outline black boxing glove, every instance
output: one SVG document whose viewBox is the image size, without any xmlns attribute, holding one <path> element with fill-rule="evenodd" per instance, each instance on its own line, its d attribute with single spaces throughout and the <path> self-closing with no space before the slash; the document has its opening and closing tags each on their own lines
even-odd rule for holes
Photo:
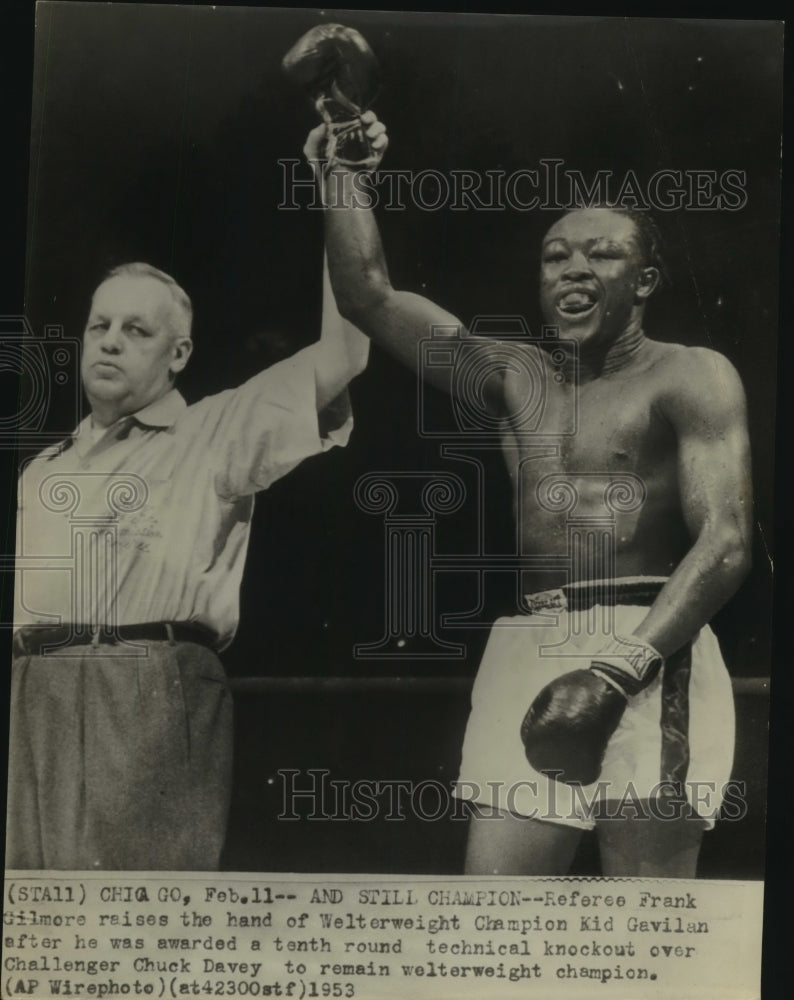
<svg viewBox="0 0 794 1000">
<path fill-rule="evenodd" d="M 325 154 L 329 164 L 335 161 L 341 165 L 360 168 L 376 164 L 380 158 L 374 155 L 361 123 L 360 116 L 371 104 L 379 90 L 379 68 L 376 58 L 363 36 L 355 30 L 338 24 L 322 24 L 311 29 L 299 39 L 282 60 L 282 70 L 306 91 L 316 110 L 327 126 L 327 140 Z"/>
<path fill-rule="evenodd" d="M 652 646 L 634 638 L 615 637 L 592 661 L 589 668 L 566 673 L 545 686 L 534 700 L 522 722 L 521 735 L 528 761 L 534 769 L 564 783 L 587 785 L 598 780 L 607 744 L 620 723 L 628 698 L 649 685 L 662 666 L 662 657 Z"/>
</svg>

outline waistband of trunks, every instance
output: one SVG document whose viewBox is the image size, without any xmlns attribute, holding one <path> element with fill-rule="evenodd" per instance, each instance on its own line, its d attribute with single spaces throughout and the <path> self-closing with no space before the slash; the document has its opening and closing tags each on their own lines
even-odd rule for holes
<svg viewBox="0 0 794 1000">
<path fill-rule="evenodd" d="M 526 595 L 524 599 L 528 612 L 532 614 L 567 611 L 583 611 L 597 605 L 628 605 L 651 606 L 662 588 L 667 581 L 667 577 L 639 576 L 612 579 L 580 581 L 559 588 Z"/>
<path fill-rule="evenodd" d="M 217 644 L 217 636 L 210 630 L 198 623 L 168 622 L 153 622 L 118 626 L 92 626 L 81 624 L 66 624 L 58 626 L 26 626 L 15 632 L 13 640 L 13 652 L 15 656 L 39 655 L 43 652 L 53 654 L 62 648 L 77 646 L 93 646 L 116 645 L 128 642 L 193 642 L 214 649 Z"/>
</svg>

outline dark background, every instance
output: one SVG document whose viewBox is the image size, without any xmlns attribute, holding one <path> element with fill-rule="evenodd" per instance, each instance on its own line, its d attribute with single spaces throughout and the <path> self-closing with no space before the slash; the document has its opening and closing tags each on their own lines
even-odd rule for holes
<svg viewBox="0 0 794 1000">
<path fill-rule="evenodd" d="M 79 338 L 92 289 L 109 265 L 142 258 L 174 274 L 194 300 L 196 352 L 181 386 L 189 401 L 226 387 L 315 338 L 319 329 L 321 237 L 320 213 L 281 211 L 280 158 L 298 156 L 313 115 L 277 70 L 282 54 L 301 33 L 321 19 L 317 12 L 66 4 L 38 7 L 24 309 L 36 331 L 53 322 Z M 775 365 L 778 298 L 781 35 L 777 24 L 672 20 L 459 18 L 335 13 L 328 17 L 362 29 L 381 61 L 384 87 L 375 107 L 391 131 L 388 169 L 517 169 L 554 156 L 589 175 L 601 167 L 646 178 L 658 168 L 747 171 L 748 205 L 740 212 L 674 212 L 660 218 L 673 282 L 649 308 L 647 331 L 654 337 L 713 346 L 736 363 L 748 392 L 756 490 L 755 562 L 751 577 L 714 624 L 733 675 L 769 674 L 770 634 Z M 486 633 L 449 631 L 444 638 L 469 645 L 466 661 L 354 661 L 351 646 L 380 638 L 383 623 L 383 524 L 352 504 L 352 485 L 364 471 L 390 469 L 466 472 L 416 435 L 416 380 L 375 350 L 367 373 L 352 387 L 357 427 L 349 448 L 310 461 L 259 498 L 243 591 L 241 631 L 223 658 L 231 675 L 473 675 Z M 453 777 L 467 710 L 465 696 L 238 698 L 238 770 L 227 866 L 239 869 L 460 870 L 463 828 L 418 823 L 386 834 L 364 825 L 272 824 L 277 787 L 264 782 L 281 768 L 328 767 L 335 777 Z M 554 218 L 550 214 L 423 212 L 380 213 L 394 284 L 424 292 L 467 321 L 476 314 L 522 314 L 537 329 L 536 279 L 540 236 Z M 760 876 L 762 862 L 765 708 L 754 699 L 739 700 L 741 771 L 752 784 L 753 814 L 739 838 L 728 823 L 711 836 L 702 874 L 726 877 Z M 489 545 L 506 552 L 512 542 L 507 485 L 497 456 L 487 466 L 492 483 Z M 470 510 L 446 518 L 439 547 L 446 552 L 465 551 L 473 536 Z M 460 610 L 472 602 L 470 579 L 445 589 L 442 610 Z M 487 596 L 486 618 L 509 608 L 510 582 L 496 580 Z M 67 432 L 76 421 L 66 404 L 55 397 L 50 428 Z M 592 870 L 592 848 L 585 847 L 579 869 Z M 431 396 L 440 420 L 448 404 Z"/>
</svg>

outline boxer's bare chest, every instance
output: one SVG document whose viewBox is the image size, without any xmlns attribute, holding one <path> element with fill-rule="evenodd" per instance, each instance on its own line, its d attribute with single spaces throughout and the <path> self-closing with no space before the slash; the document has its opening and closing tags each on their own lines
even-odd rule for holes
<svg viewBox="0 0 794 1000">
<path fill-rule="evenodd" d="M 653 365 L 642 365 L 630 370 L 576 383 L 548 381 L 543 413 L 533 433 L 527 433 L 518 420 L 508 418 L 503 439 L 503 454 L 513 487 L 514 510 L 524 551 L 556 552 L 564 542 L 567 518 L 614 518 L 618 551 L 631 559 L 633 572 L 643 563 L 642 553 L 653 550 L 655 567 L 668 549 L 677 560 L 683 543 L 677 471 L 677 437 L 659 401 L 665 387 L 664 376 Z M 612 486 L 623 492 L 610 493 Z M 619 503 L 609 502 L 617 495 Z"/>
</svg>

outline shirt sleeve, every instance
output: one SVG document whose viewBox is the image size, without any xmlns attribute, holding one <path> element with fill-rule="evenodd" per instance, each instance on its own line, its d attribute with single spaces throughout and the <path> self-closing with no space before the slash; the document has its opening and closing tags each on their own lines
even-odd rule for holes
<svg viewBox="0 0 794 1000">
<path fill-rule="evenodd" d="M 215 488 L 220 496 L 230 499 L 264 490 L 307 458 L 335 446 L 345 446 L 352 430 L 353 422 L 349 396 L 346 390 L 318 415 L 316 403 L 316 385 L 314 347 L 310 346 L 258 374 L 239 387 L 208 398 L 198 405 L 209 438 L 212 460 L 216 467 Z"/>
</svg>

